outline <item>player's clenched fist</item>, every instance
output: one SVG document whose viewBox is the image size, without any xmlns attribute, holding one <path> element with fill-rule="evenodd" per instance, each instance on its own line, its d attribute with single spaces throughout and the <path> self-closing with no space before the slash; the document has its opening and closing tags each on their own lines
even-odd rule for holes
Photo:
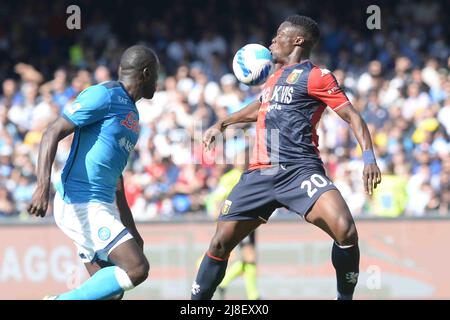
<svg viewBox="0 0 450 320">
<path fill-rule="evenodd" d="M 48 206 L 49 194 L 49 189 L 45 187 L 37 187 L 37 188 L 32 197 L 32 200 L 30 205 L 28 208 L 28 212 L 29 214 L 38 216 L 43 217 L 45 216 Z"/>
</svg>

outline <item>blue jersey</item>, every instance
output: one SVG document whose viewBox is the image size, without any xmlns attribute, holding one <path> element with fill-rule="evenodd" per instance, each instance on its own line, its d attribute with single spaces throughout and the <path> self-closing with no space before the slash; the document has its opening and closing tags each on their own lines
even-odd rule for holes
<svg viewBox="0 0 450 320">
<path fill-rule="evenodd" d="M 69 157 L 62 172 L 61 181 L 56 188 L 66 203 L 106 202 L 111 204 L 114 200 L 117 182 L 125 167 L 130 153 L 134 148 L 139 135 L 139 114 L 134 102 L 119 82 L 111 81 L 89 87 L 78 95 L 77 99 L 63 110 L 63 117 L 73 123 L 76 127 Z"/>
</svg>

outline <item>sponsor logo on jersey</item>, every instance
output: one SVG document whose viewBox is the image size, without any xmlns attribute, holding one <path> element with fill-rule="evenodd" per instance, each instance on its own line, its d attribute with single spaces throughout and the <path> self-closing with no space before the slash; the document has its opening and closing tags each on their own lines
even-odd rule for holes
<svg viewBox="0 0 450 320">
<path fill-rule="evenodd" d="M 119 146 L 124 148 L 129 152 L 133 151 L 134 147 L 134 144 L 127 139 L 126 137 L 122 137 L 118 142 L 119 142 Z"/>
<path fill-rule="evenodd" d="M 225 215 L 229 213 L 229 210 L 232 203 L 233 202 L 229 200 L 225 200 L 224 204 L 221 211 L 222 215 Z"/>
<path fill-rule="evenodd" d="M 287 83 L 291 84 L 295 84 L 298 80 L 303 71 L 303 69 L 294 69 L 289 75 L 286 80 Z"/>
<path fill-rule="evenodd" d="M 272 96 L 270 101 L 273 102 L 285 104 L 290 104 L 292 101 L 292 97 L 294 90 L 295 89 L 291 86 L 286 86 L 283 85 L 279 86 L 275 86 L 273 91 Z"/>
<path fill-rule="evenodd" d="M 272 87 L 270 86 L 263 89 L 265 90 L 262 91 L 260 100 L 262 104 L 266 103 L 270 100 Z"/>
<path fill-rule="evenodd" d="M 109 239 L 111 235 L 111 231 L 106 227 L 101 227 L 98 232 L 98 236 L 100 240 L 105 241 Z"/>
<path fill-rule="evenodd" d="M 133 112 L 129 112 L 126 117 L 126 119 L 121 121 L 120 123 L 128 129 L 129 129 L 138 134 L 140 130 L 140 127 L 139 122 L 135 113 Z"/>
<path fill-rule="evenodd" d="M 280 104 L 276 103 L 274 104 L 269 105 L 269 107 L 267 109 L 267 113 L 268 113 L 273 110 L 281 110 L 282 108 L 282 106 Z"/>
</svg>

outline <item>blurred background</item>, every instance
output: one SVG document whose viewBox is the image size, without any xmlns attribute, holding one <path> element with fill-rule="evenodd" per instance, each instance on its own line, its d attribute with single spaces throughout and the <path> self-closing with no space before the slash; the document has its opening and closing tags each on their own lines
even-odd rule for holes
<svg viewBox="0 0 450 320">
<path fill-rule="evenodd" d="M 118 63 L 125 48 L 136 43 L 147 44 L 156 50 L 161 62 L 158 90 L 153 99 L 139 101 L 141 135 L 124 175 L 127 199 L 146 242 L 146 251 L 153 267 L 148 284 L 130 294 L 130 298 L 186 299 L 189 295 L 190 285 L 195 274 L 195 261 L 206 249 L 214 230 L 214 220 L 230 182 L 221 177 L 234 168 L 233 159 L 251 149 L 252 125 L 236 126 L 226 132 L 226 143 L 214 151 L 226 155 L 229 164 L 215 164 L 205 160 L 202 149 L 192 147 L 202 139 L 193 133 L 199 123 L 205 128 L 227 115 L 240 109 L 259 95 L 259 88 L 240 85 L 232 74 L 231 65 L 233 54 L 246 43 L 258 43 L 268 46 L 284 17 L 297 13 L 312 16 L 319 24 L 323 36 L 312 57 L 313 62 L 332 71 L 349 98 L 369 125 L 384 180 L 370 199 L 363 190 L 361 152 L 346 123 L 330 111 L 325 111 L 318 129 L 321 154 L 328 173 L 347 201 L 360 229 L 362 264 L 360 285 L 360 298 L 450 298 L 450 276 L 442 271 L 449 267 L 448 239 L 450 192 L 450 35 L 447 22 L 450 5 L 449 1 L 348 1 L 344 4 L 332 1 L 173 1 L 154 3 L 143 1 L 111 1 L 107 3 L 87 0 L 75 2 L 31 1 L 7 2 L 0 7 L 0 236 L 0 289 L 0 299 L 38 299 L 45 294 L 66 290 L 72 274 L 79 267 L 73 246 L 54 225 L 51 206 L 45 219 L 30 218 L 26 211 L 36 184 L 35 171 L 39 145 L 43 131 L 82 90 L 94 84 L 117 78 Z M 278 210 L 258 235 L 259 287 L 264 298 L 334 298 L 334 274 L 329 258 L 332 241 L 285 210 Z M 60 143 L 51 180 L 56 182 L 70 150 L 71 141 L 70 136 Z M 381 30 L 368 30 L 366 7 L 376 3 L 381 9 Z M 68 30 L 66 8 L 73 3 L 81 8 L 81 30 Z M 242 280 L 230 286 L 230 298 L 245 298 Z"/>
</svg>

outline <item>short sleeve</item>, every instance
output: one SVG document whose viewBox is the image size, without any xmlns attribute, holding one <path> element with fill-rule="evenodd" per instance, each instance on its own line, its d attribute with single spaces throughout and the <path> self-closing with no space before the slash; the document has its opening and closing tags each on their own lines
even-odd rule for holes
<svg viewBox="0 0 450 320">
<path fill-rule="evenodd" d="M 316 67 L 311 70 L 308 80 L 308 94 L 313 97 L 321 101 L 335 111 L 337 111 L 351 104 L 347 97 L 338 84 L 334 76 L 330 71 L 326 69 L 321 69 Z"/>
<path fill-rule="evenodd" d="M 86 126 L 101 120 L 108 114 L 111 102 L 110 95 L 107 89 L 101 85 L 94 85 L 81 92 L 73 103 L 65 107 L 63 111 L 63 116 L 79 127 Z"/>
</svg>

